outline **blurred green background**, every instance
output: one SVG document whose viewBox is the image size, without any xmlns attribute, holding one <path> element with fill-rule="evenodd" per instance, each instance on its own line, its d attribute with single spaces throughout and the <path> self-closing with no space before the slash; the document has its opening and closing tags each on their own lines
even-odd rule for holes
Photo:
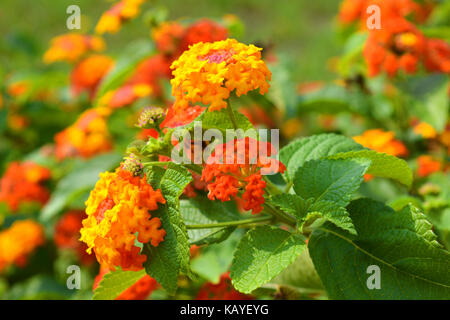
<svg viewBox="0 0 450 320">
<path fill-rule="evenodd" d="M 167 8 L 170 19 L 196 18 L 205 17 L 220 19 L 225 13 L 234 14 L 242 20 L 246 28 L 241 41 L 248 43 L 273 44 L 276 51 L 286 56 L 293 65 L 293 80 L 298 81 L 328 80 L 334 77 L 327 65 L 327 60 L 339 53 L 337 40 L 333 30 L 339 2 L 334 0 L 213 0 L 149 0 L 143 7 L 143 13 L 117 34 L 105 36 L 108 46 L 108 53 L 114 54 L 132 39 L 149 36 L 149 29 L 142 21 L 147 10 L 162 6 Z M 66 24 L 67 14 L 66 9 L 69 5 L 76 4 L 80 6 L 82 17 L 82 31 L 87 33 L 92 31 L 102 12 L 106 11 L 114 1 L 99 0 L 0 0 L 0 29 L 2 37 L 0 45 L 0 59 L 3 71 L 12 71 L 22 68 L 42 68 L 41 58 L 52 37 L 67 32 Z"/>
</svg>

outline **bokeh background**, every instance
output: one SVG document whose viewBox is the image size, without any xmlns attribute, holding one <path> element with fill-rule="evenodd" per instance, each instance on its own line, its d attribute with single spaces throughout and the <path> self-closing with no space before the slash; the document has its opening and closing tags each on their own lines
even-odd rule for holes
<svg viewBox="0 0 450 320">
<path fill-rule="evenodd" d="M 275 46 L 276 50 L 290 60 L 295 69 L 293 80 L 301 81 L 328 80 L 334 77 L 325 61 L 339 53 L 339 42 L 334 31 L 336 14 L 339 6 L 339 1 L 331 0 L 281 0 L 277 1 L 266 0 L 153 0 L 143 6 L 144 9 L 158 5 L 164 6 L 169 9 L 167 13 L 170 20 L 187 18 L 192 19 L 204 17 L 221 18 L 226 13 L 233 14 L 239 17 L 245 26 L 245 31 L 240 39 L 247 43 L 261 43 Z M 109 8 L 113 1 L 101 0 L 39 0 L 35 1 L 21 0 L 0 0 L 0 30 L 2 35 L 0 45 L 2 69 L 25 68 L 42 64 L 39 59 L 48 46 L 50 39 L 56 35 L 67 32 L 66 23 L 67 16 L 66 10 L 69 5 L 74 4 L 80 6 L 82 17 L 82 32 L 92 30 L 101 14 Z M 149 34 L 150 28 L 143 28 L 142 17 L 133 20 L 116 35 L 107 35 L 108 51 L 113 54 L 122 48 L 130 38 L 135 39 Z"/>
</svg>

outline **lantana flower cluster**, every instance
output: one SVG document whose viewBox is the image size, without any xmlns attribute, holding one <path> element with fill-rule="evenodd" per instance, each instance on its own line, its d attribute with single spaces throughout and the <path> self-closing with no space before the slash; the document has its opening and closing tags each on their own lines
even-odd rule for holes
<svg viewBox="0 0 450 320">
<path fill-rule="evenodd" d="M 88 253 L 94 252 L 99 263 L 112 271 L 119 266 L 124 270 L 140 270 L 148 257 L 141 253 L 141 248 L 135 245 L 136 240 L 144 244 L 148 243 L 156 247 L 163 240 L 166 233 L 161 227 L 160 219 L 152 216 L 150 212 L 158 209 L 158 205 L 166 202 L 160 190 L 155 190 L 146 182 L 146 176 L 136 176 L 119 166 L 114 173 L 108 172 L 100 174 L 100 179 L 91 192 L 86 204 L 86 210 L 87 218 L 83 220 L 80 240 L 86 243 L 88 247 Z"/>
<path fill-rule="evenodd" d="M 209 111 L 219 110 L 227 106 L 226 99 L 230 98 L 230 93 L 235 91 L 236 95 L 240 96 L 256 89 L 262 94 L 268 92 L 269 86 L 268 82 L 271 78 L 271 73 L 265 63 L 261 58 L 261 49 L 253 45 L 247 45 L 240 43 L 233 38 L 212 43 L 198 43 L 192 46 L 179 57 L 171 66 L 174 77 L 171 81 L 172 87 L 172 95 L 176 98 L 174 108 L 178 111 L 187 109 L 191 104 L 200 103 L 204 105 L 209 105 Z"/>
<path fill-rule="evenodd" d="M 280 161 L 270 157 L 275 151 L 273 147 L 270 143 L 246 137 L 242 139 L 236 139 L 224 144 L 218 145 L 208 159 L 202 173 L 202 180 L 208 183 L 208 198 L 211 200 L 218 199 L 222 201 L 230 201 L 232 197 L 236 197 L 240 191 L 243 191 L 241 198 L 244 210 L 252 210 L 253 215 L 261 212 L 265 201 L 264 196 L 266 185 L 261 170 L 266 169 L 265 174 L 283 173 L 286 168 Z"/>
</svg>

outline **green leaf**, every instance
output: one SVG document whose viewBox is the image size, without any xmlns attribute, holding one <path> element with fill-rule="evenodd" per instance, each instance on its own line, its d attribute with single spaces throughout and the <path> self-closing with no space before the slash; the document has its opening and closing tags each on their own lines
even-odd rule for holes
<svg viewBox="0 0 450 320">
<path fill-rule="evenodd" d="M 145 270 L 137 271 L 125 271 L 118 269 L 117 270 L 109 273 L 105 274 L 103 278 L 96 289 L 94 293 L 93 300 L 113 300 L 117 297 L 124 291 L 134 284 L 145 275 Z"/>
<path fill-rule="evenodd" d="M 59 181 L 49 201 L 42 210 L 40 215 L 40 219 L 43 223 L 48 221 L 81 195 L 92 189 L 99 178 L 99 173 L 107 171 L 118 165 L 121 159 L 121 156 L 115 153 L 108 153 L 96 157 L 87 161 L 83 162 L 69 174 Z"/>
<path fill-rule="evenodd" d="M 102 81 L 97 91 L 93 105 L 97 104 L 99 98 L 109 91 L 114 90 L 121 86 L 133 72 L 138 64 L 144 59 L 150 56 L 154 51 L 154 44 L 150 41 L 136 41 L 123 50 L 122 54 L 117 60 L 114 67 L 106 76 Z"/>
<path fill-rule="evenodd" d="M 305 222 L 309 228 L 314 228 L 322 224 L 327 221 L 334 223 L 337 226 L 353 234 L 357 234 L 348 213 L 345 209 L 334 202 L 322 200 L 317 202 L 316 203 L 314 198 L 310 198 L 306 201 L 300 196 L 292 194 L 280 194 L 271 197 L 269 202 L 283 211 L 292 215 L 296 218 L 298 222 L 297 226 L 301 231 Z"/>
<path fill-rule="evenodd" d="M 39 274 L 32 277 L 23 282 L 17 283 L 9 289 L 1 299 L 16 300 L 64 300 L 69 298 L 73 292 L 65 286 L 58 282 L 53 278 L 48 275 Z"/>
<path fill-rule="evenodd" d="M 364 149 L 363 147 L 349 138 L 334 134 L 321 134 L 295 140 L 281 149 L 279 154 L 280 160 L 287 168 L 285 176 L 288 180 L 292 180 L 296 171 L 307 161 L 320 159 L 332 155 L 345 152 Z"/>
<path fill-rule="evenodd" d="M 366 115 L 370 109 L 371 103 L 368 97 L 360 91 L 348 89 L 344 87 L 336 85 L 330 85 L 313 92 L 302 96 L 298 106 L 299 112 L 303 113 L 314 112 L 330 114 L 335 114 L 346 111 L 354 113 Z"/>
<path fill-rule="evenodd" d="M 312 218 L 313 222 L 309 227 L 311 229 L 315 229 L 319 227 L 324 223 L 328 221 L 340 228 L 347 231 L 352 234 L 356 234 L 355 228 L 347 210 L 343 207 L 339 207 L 335 202 L 322 200 L 314 203 L 308 209 L 308 214 L 304 222 L 309 223 L 308 219 Z"/>
<path fill-rule="evenodd" d="M 309 207 L 312 203 L 311 198 L 309 201 L 305 201 L 302 197 L 294 194 L 279 194 L 271 196 L 269 201 L 274 205 L 279 208 L 283 211 L 292 215 L 299 221 L 303 220 L 306 216 Z"/>
<path fill-rule="evenodd" d="M 231 202 L 225 203 L 209 200 L 205 198 L 197 198 L 199 199 L 180 200 L 180 210 L 186 225 L 195 224 L 212 224 L 220 222 L 239 220 L 241 216 Z M 223 228 L 197 229 L 189 229 L 188 232 L 190 243 L 198 245 L 209 244 L 220 242 L 225 240 L 235 229 L 235 227 L 225 227 Z"/>
<path fill-rule="evenodd" d="M 233 253 L 242 235 L 238 232 L 235 232 L 225 241 L 202 247 L 200 256 L 199 255 L 191 261 L 192 270 L 201 277 L 213 283 L 218 283 L 222 274 L 228 271 L 233 258 Z"/>
<path fill-rule="evenodd" d="M 313 263 L 309 255 L 308 250 L 304 250 L 293 263 L 284 270 L 270 282 L 281 285 L 294 287 L 303 293 L 313 293 L 325 291 L 319 276 L 316 271 Z"/>
<path fill-rule="evenodd" d="M 389 178 L 399 182 L 408 187 L 411 187 L 413 176 L 412 170 L 411 170 L 406 161 L 403 160 L 394 156 L 372 150 L 361 150 L 359 151 L 352 151 L 333 155 L 328 157 L 330 159 L 348 159 L 363 158 L 371 160 L 371 164 L 367 172 L 367 173 L 377 177 Z"/>
<path fill-rule="evenodd" d="M 362 182 L 363 177 L 370 165 L 370 160 L 363 159 L 345 160 L 331 160 L 325 159 L 323 160 L 314 160 L 306 162 L 296 173 L 294 180 L 294 189 L 297 194 L 305 199 L 314 198 L 316 203 L 321 200 L 331 201 L 340 207 L 345 207 Z"/>
<path fill-rule="evenodd" d="M 359 236 L 354 237 L 330 224 L 325 224 L 313 232 L 308 244 L 309 252 L 319 275 L 325 287 L 331 298 L 340 299 L 450 299 L 450 254 L 437 243 L 436 236 L 432 230 L 432 226 L 418 209 L 408 206 L 397 212 L 381 203 L 367 199 L 361 199 L 351 203 L 347 208 Z M 380 289 L 369 289 L 367 285 L 371 283 L 372 272 L 367 273 L 368 267 L 374 265 L 380 268 Z"/>
<path fill-rule="evenodd" d="M 408 77 L 407 81 L 399 82 L 397 85 L 405 94 L 408 101 L 405 102 L 408 106 L 413 114 L 423 121 L 431 125 L 439 132 L 443 131 L 447 122 L 447 119 L 449 110 L 448 87 L 449 82 L 447 74 L 432 74 L 426 76 Z"/>
<path fill-rule="evenodd" d="M 233 123 L 232 123 L 229 115 L 227 109 L 222 109 L 218 111 L 209 111 L 205 112 L 196 119 L 196 121 L 201 121 L 201 123 L 203 130 L 214 129 L 219 130 L 223 132 L 227 129 L 234 129 Z M 253 129 L 253 126 L 246 116 L 240 113 L 235 111 L 234 114 L 238 128 L 244 130 Z M 194 121 L 190 125 L 192 128 L 194 125 Z"/>
<path fill-rule="evenodd" d="M 148 257 L 145 266 L 146 272 L 152 276 L 159 284 L 171 294 L 175 293 L 177 286 L 177 281 L 180 271 L 189 273 L 189 244 L 187 231 L 179 210 L 179 199 L 184 189 L 192 179 L 190 172 L 182 166 L 169 162 L 166 169 L 158 167 L 146 168 L 146 172 L 153 171 L 158 173 L 151 175 L 153 179 L 149 179 L 149 183 L 155 188 L 160 188 L 167 203 L 154 212 L 152 212 L 152 216 L 161 218 L 162 228 L 167 232 L 163 242 L 162 241 L 156 248 L 148 244 L 144 246 L 144 252 Z M 154 179 L 155 177 L 160 177 L 159 184 Z"/>
<path fill-rule="evenodd" d="M 306 246 L 302 235 L 289 232 L 278 228 L 267 226 L 262 226 L 249 231 L 242 239 L 235 252 L 232 265 L 230 271 L 230 275 L 233 284 L 236 289 L 245 293 L 249 293 L 272 279 L 293 262 Z"/>
</svg>

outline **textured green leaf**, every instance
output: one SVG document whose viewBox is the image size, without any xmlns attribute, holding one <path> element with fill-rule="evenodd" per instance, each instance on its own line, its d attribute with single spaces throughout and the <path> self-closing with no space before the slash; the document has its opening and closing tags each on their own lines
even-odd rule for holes
<svg viewBox="0 0 450 320">
<path fill-rule="evenodd" d="M 195 224 L 211 224 L 228 221 L 239 220 L 241 216 L 231 202 L 225 203 L 210 200 L 203 198 L 197 198 L 199 199 L 181 200 L 180 203 L 180 210 L 186 225 Z M 198 245 L 209 244 L 224 241 L 235 229 L 235 227 L 226 227 L 222 228 L 198 229 L 189 229 L 188 232 L 190 243 Z"/>
<path fill-rule="evenodd" d="M 144 276 L 146 272 L 143 270 L 135 272 L 136 271 L 124 271 L 117 269 L 116 271 L 110 272 L 104 275 L 103 279 L 100 282 L 94 293 L 93 300 L 112 300 L 114 299 Z"/>
<path fill-rule="evenodd" d="M 297 194 L 305 199 L 314 198 L 316 202 L 322 200 L 335 202 L 338 207 L 345 207 L 362 182 L 363 177 L 370 165 L 370 160 L 365 159 L 343 160 L 325 160 L 314 160 L 306 162 L 295 174 L 294 183 L 294 189 Z"/>
<path fill-rule="evenodd" d="M 164 288 L 170 293 L 174 294 L 176 290 L 178 276 L 181 271 L 189 274 L 189 244 L 188 237 L 185 225 L 179 211 L 179 198 L 187 184 L 193 179 L 188 170 L 181 166 L 169 162 L 166 169 L 155 167 L 146 170 L 146 172 L 151 171 L 158 172 L 151 175 L 153 179 L 148 181 L 156 188 L 160 188 L 167 202 L 156 211 L 152 212 L 152 216 L 161 218 L 162 228 L 167 232 L 163 242 L 162 241 L 156 248 L 148 244 L 144 246 L 144 252 L 148 257 L 145 266 L 146 271 Z M 154 178 L 158 176 L 160 178 L 159 185 Z"/>
<path fill-rule="evenodd" d="M 312 203 L 313 199 L 309 199 L 309 201 L 305 201 L 302 197 L 294 194 L 278 194 L 270 197 L 270 203 L 279 208 L 283 211 L 292 215 L 298 220 L 303 220 L 306 216 L 309 207 Z"/>
<path fill-rule="evenodd" d="M 298 222 L 297 226 L 300 230 L 306 222 L 309 228 L 317 227 L 327 221 L 334 223 L 337 226 L 353 234 L 357 234 L 348 213 L 345 209 L 334 202 L 322 200 L 317 202 L 316 203 L 314 198 L 310 198 L 306 201 L 300 196 L 292 194 L 280 194 L 271 197 L 269 202 L 281 210 L 294 216 Z"/>
<path fill-rule="evenodd" d="M 363 147 L 349 138 L 334 134 L 321 134 L 295 140 L 281 149 L 279 154 L 280 160 L 287 168 L 285 176 L 288 180 L 292 180 L 296 171 L 307 161 L 320 159 L 332 155 L 345 152 L 364 149 Z"/>
<path fill-rule="evenodd" d="M 201 121 L 203 130 L 213 129 L 220 130 L 224 132 L 227 129 L 234 129 L 233 123 L 232 123 L 227 109 L 222 109 L 218 111 L 209 111 L 202 114 L 196 121 Z M 253 126 L 246 116 L 238 112 L 234 112 L 235 117 L 238 128 L 245 130 L 252 129 Z"/>
<path fill-rule="evenodd" d="M 371 164 L 367 172 L 369 174 L 374 176 L 393 179 L 409 187 L 411 186 L 413 177 L 412 171 L 405 160 L 403 160 L 394 156 L 372 150 L 361 150 L 359 151 L 352 151 L 333 155 L 328 157 L 330 159 L 348 159 L 363 158 L 371 160 Z"/>
<path fill-rule="evenodd" d="M 41 211 L 40 220 L 46 222 L 57 214 L 66 207 L 69 203 L 93 188 L 99 177 L 99 173 L 109 170 L 118 165 L 121 159 L 121 156 L 115 153 L 111 153 L 101 155 L 87 161 L 83 162 L 69 174 L 59 181 L 49 201 Z"/>
<path fill-rule="evenodd" d="M 312 293 L 317 292 L 324 291 L 324 288 L 322 284 L 319 276 L 316 271 L 313 263 L 309 255 L 308 250 L 304 250 L 293 263 L 284 270 L 270 282 L 281 285 L 289 286 L 297 288 L 300 292 L 307 293 Z"/>
<path fill-rule="evenodd" d="M 308 208 L 308 214 L 305 220 L 307 221 L 310 216 L 316 220 L 309 227 L 314 229 L 320 227 L 324 222 L 328 221 L 341 228 L 344 230 L 346 230 L 352 234 L 357 234 L 353 224 L 348 212 L 344 207 L 339 207 L 335 202 L 322 200 L 314 203 Z"/>
<path fill-rule="evenodd" d="M 233 284 L 236 289 L 245 293 L 249 293 L 272 279 L 293 262 L 296 258 L 306 247 L 303 236 L 277 228 L 268 226 L 262 226 L 249 231 L 242 239 L 235 252 L 232 265 L 230 271 L 230 275 Z"/>
<path fill-rule="evenodd" d="M 319 275 L 325 287 L 331 298 L 340 299 L 450 299 L 450 255 L 448 251 L 443 250 L 436 240 L 436 236 L 432 230 L 432 226 L 421 212 L 412 206 L 408 206 L 397 212 L 381 203 L 366 199 L 361 199 L 351 203 L 347 208 L 359 236 L 354 237 L 330 224 L 325 224 L 314 231 L 308 244 L 309 252 Z M 367 281 L 371 274 L 367 273 L 367 267 L 375 265 L 380 268 L 381 289 L 368 289 Z"/>
</svg>

